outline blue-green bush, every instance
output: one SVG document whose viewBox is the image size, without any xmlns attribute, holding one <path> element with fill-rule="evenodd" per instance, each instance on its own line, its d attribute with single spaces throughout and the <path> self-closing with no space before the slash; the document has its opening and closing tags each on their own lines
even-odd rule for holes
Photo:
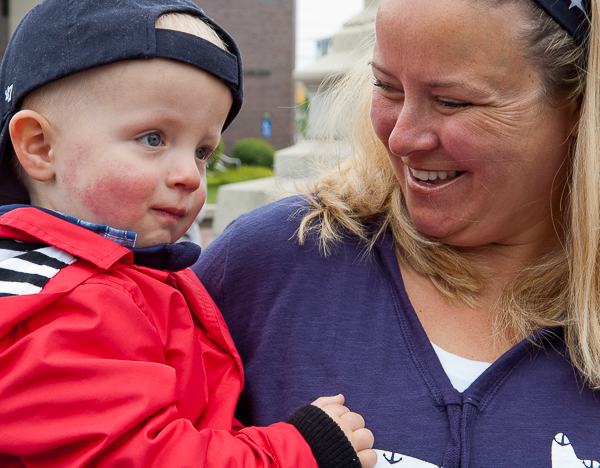
<svg viewBox="0 0 600 468">
<path fill-rule="evenodd" d="M 244 165 L 253 166 L 261 166 L 273 168 L 274 160 L 275 148 L 265 140 L 253 138 L 239 140 L 233 147 L 231 156 L 234 158 L 238 158 Z"/>
</svg>

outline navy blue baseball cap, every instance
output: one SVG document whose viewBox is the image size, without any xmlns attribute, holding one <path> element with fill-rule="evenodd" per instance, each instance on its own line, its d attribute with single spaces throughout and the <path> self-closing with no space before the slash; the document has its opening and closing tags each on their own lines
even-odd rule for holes
<svg viewBox="0 0 600 468">
<path fill-rule="evenodd" d="M 28 203 L 29 195 L 15 173 L 11 161 L 12 146 L 10 142 L 9 125 L 12 118 L 19 110 L 25 97 L 39 87 L 76 73 L 116 62 L 135 59 L 168 58 L 193 65 L 217 77 L 232 90 L 233 103 L 223 129 L 227 128 L 240 111 L 243 99 L 243 78 L 240 52 L 232 37 L 191 0 L 44 0 L 30 11 L 18 26 L 9 42 L 0 67 L 0 113 L 2 120 L 0 131 L 0 204 Z M 228 47 L 226 51 L 208 41 L 190 34 L 155 27 L 157 18 L 166 13 L 183 13 L 201 18 L 213 28 Z"/>
</svg>

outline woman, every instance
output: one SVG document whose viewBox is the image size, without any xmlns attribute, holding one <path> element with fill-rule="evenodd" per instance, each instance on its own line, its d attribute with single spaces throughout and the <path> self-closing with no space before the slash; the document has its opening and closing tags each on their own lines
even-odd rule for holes
<svg viewBox="0 0 600 468">
<path fill-rule="evenodd" d="M 340 93 L 358 106 L 351 136 L 355 155 L 316 183 L 308 195 L 287 199 L 237 219 L 204 253 L 195 270 L 222 310 L 246 367 L 246 384 L 239 410 L 244 421 L 266 425 L 312 397 L 340 388 L 374 433 L 380 466 L 497 467 L 541 467 L 600 466 L 600 360 L 600 200 L 599 71 L 598 1 L 585 6 L 578 0 L 381 0 L 376 23 L 376 41 L 370 64 L 344 84 Z"/>
</svg>

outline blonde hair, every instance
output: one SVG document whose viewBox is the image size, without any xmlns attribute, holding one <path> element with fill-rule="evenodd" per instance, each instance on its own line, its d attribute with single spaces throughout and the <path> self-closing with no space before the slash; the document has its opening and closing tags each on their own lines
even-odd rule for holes
<svg viewBox="0 0 600 468">
<path fill-rule="evenodd" d="M 224 50 L 227 50 L 227 46 L 223 40 L 211 26 L 201 18 L 181 13 L 165 13 L 157 18 L 156 23 L 156 28 L 173 30 L 187 33 L 206 40 L 210 42 Z"/>
<path fill-rule="evenodd" d="M 586 87 L 582 104 L 581 119 L 572 169 L 571 206 L 571 225 L 569 242 L 570 278 L 569 312 L 567 317 L 566 336 L 571 352 L 572 359 L 583 373 L 596 387 L 600 386 L 600 132 L 600 101 L 598 97 L 600 92 L 600 38 L 597 34 L 600 30 L 600 2 L 593 0 L 591 4 L 591 26 Z"/>
<path fill-rule="evenodd" d="M 600 2 L 592 0 L 590 44 L 580 45 L 531 0 L 473 0 L 497 4 L 509 2 L 521 4 L 527 19 L 522 35 L 526 55 L 537 71 L 545 98 L 553 105 L 581 103 L 581 118 L 577 138 L 571 153 L 572 167 L 567 191 L 564 195 L 562 228 L 567 233 L 562 246 L 546 254 L 504 287 L 504 292 L 496 307 L 496 332 L 513 340 L 520 340 L 545 327 L 562 326 L 573 363 L 593 388 L 600 388 L 600 132 L 600 38 L 596 35 L 600 28 Z M 373 77 L 366 58 L 334 88 L 327 98 L 332 122 L 350 118 L 348 125 L 342 131 L 352 148 L 352 156 L 333 170 L 324 174 L 303 192 L 311 207 L 303 215 L 297 235 L 301 244 L 314 234 L 324 255 L 330 254 L 334 245 L 349 234 L 363 240 L 367 253 L 387 229 L 392 233 L 396 251 L 414 270 L 428 277 L 447 300 L 459 300 L 474 308 L 488 274 L 455 248 L 423 235 L 414 227 L 404 202 L 404 197 L 385 150 L 373 131 L 369 117 Z M 355 110 L 348 114 L 347 105 L 352 102 Z M 333 133 L 341 133 L 338 126 Z"/>
</svg>

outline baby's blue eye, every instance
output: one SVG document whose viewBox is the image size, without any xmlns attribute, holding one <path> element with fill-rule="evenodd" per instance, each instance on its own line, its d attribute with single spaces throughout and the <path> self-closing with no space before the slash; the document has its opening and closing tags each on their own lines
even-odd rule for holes
<svg viewBox="0 0 600 468">
<path fill-rule="evenodd" d="M 151 133 L 140 138 L 141 142 L 150 146 L 155 147 L 162 145 L 162 138 L 159 134 L 155 133 Z"/>
<path fill-rule="evenodd" d="M 205 161 L 208 157 L 210 155 L 206 148 L 198 148 L 197 150 L 196 148 L 195 154 L 196 158 L 200 159 L 201 161 Z"/>
</svg>

